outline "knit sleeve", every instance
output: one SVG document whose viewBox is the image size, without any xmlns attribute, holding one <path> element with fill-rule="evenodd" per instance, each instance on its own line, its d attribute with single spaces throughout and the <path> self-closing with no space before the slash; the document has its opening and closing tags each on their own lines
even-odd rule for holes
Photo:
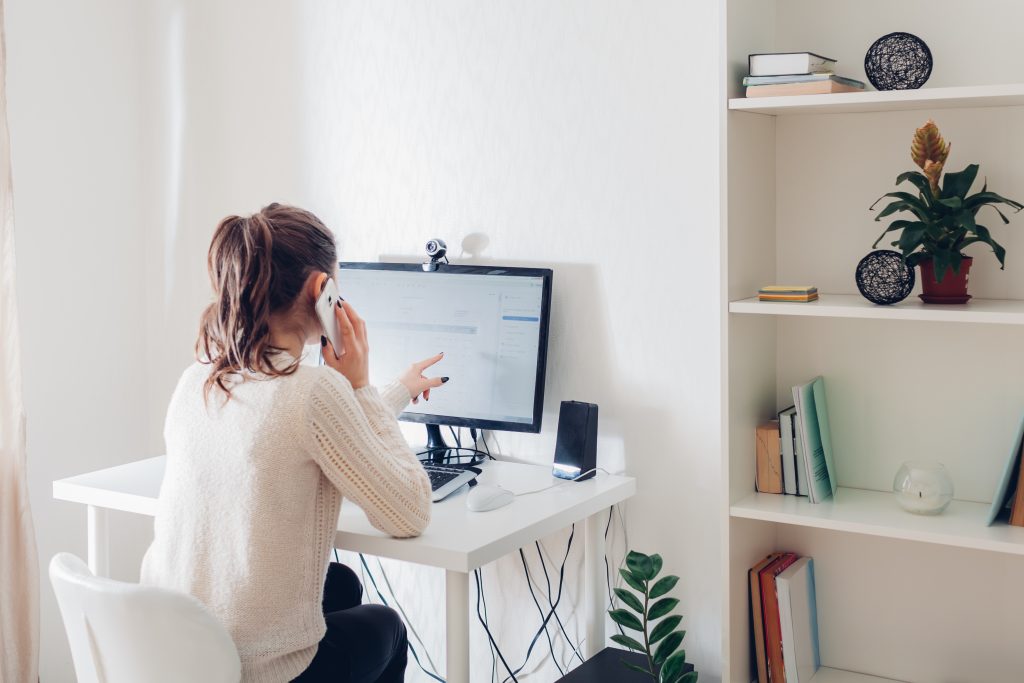
<svg viewBox="0 0 1024 683">
<path fill-rule="evenodd" d="M 409 396 L 408 390 L 400 381 L 396 380 L 379 389 L 380 398 L 385 406 L 390 410 L 392 416 L 396 416 L 401 413 L 411 400 Z M 368 406 L 365 402 L 359 401 L 366 411 Z M 361 390 L 356 392 L 357 396 L 361 395 Z"/>
<path fill-rule="evenodd" d="M 425 471 L 403 438 L 392 408 L 386 405 L 377 390 L 369 386 L 354 391 L 344 375 L 326 368 L 312 383 L 307 406 L 311 454 L 327 477 L 341 493 L 361 507 L 374 527 L 395 537 L 409 537 L 419 535 L 429 523 L 431 508 L 431 486 Z"/>
</svg>

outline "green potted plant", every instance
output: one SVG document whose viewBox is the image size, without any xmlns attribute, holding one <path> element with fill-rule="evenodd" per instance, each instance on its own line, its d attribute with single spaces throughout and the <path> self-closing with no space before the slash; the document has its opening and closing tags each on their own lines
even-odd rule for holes
<svg viewBox="0 0 1024 683">
<path fill-rule="evenodd" d="M 649 676 L 657 683 L 696 683 L 698 675 L 686 661 L 685 651 L 679 649 L 686 631 L 675 630 L 682 620 L 682 616 L 671 614 L 679 603 L 678 599 L 666 596 L 675 586 L 680 577 L 669 574 L 655 581 L 664 563 L 659 555 L 646 555 L 631 550 L 626 557 L 626 567 L 619 570 L 623 580 L 635 593 L 623 588 L 615 588 L 614 593 L 627 608 L 614 608 L 608 611 L 611 617 L 621 628 L 640 633 L 643 642 L 622 632 L 611 637 L 612 641 L 644 656 L 646 666 L 621 660 L 622 664 L 630 669 Z"/>
<path fill-rule="evenodd" d="M 931 119 L 915 131 L 911 148 L 911 158 L 922 170 L 902 173 L 896 179 L 897 186 L 907 181 L 915 186 L 916 192 L 891 192 L 882 196 L 869 209 L 874 210 L 878 203 L 887 198 L 893 199 L 876 217 L 876 222 L 894 214 L 910 214 L 907 218 L 892 221 L 875 243 L 875 248 L 887 233 L 898 232 L 898 238 L 890 243 L 901 251 L 905 261 L 911 267 L 919 266 L 923 293 L 919 296 L 927 303 L 965 303 L 971 298 L 967 291 L 968 275 L 973 259 L 962 252 L 969 245 L 980 242 L 990 245 L 1001 267 L 1005 268 L 1005 249 L 992 238 L 989 229 L 977 222 L 977 215 L 983 207 L 990 206 L 1005 224 L 1010 220 L 997 208 L 1000 204 L 1019 212 L 1024 205 L 987 190 L 987 181 L 979 193 L 968 194 L 978 175 L 979 165 L 970 164 L 962 171 L 942 174 L 950 149 L 950 144 L 944 140 L 936 124 Z"/>
</svg>

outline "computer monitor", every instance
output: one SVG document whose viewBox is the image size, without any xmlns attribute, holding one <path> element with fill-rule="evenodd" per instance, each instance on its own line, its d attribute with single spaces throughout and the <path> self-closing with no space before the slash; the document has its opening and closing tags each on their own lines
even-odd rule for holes
<svg viewBox="0 0 1024 683">
<path fill-rule="evenodd" d="M 341 296 L 350 303 L 367 323 L 371 379 L 379 383 L 398 376 L 410 363 L 444 352 L 445 358 L 427 371 L 427 376 L 448 376 L 451 380 L 440 389 L 431 392 L 430 400 L 408 405 L 400 420 L 427 424 L 427 448 L 435 452 L 447 448 L 439 428 L 445 426 L 537 433 L 541 429 L 551 297 L 552 271 L 548 269 L 439 264 L 435 271 L 425 271 L 421 264 L 341 262 L 338 283 Z"/>
</svg>

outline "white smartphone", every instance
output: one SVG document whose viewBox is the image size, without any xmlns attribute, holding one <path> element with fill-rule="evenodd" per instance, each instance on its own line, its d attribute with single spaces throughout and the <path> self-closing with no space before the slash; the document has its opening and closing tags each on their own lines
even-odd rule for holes
<svg viewBox="0 0 1024 683">
<path fill-rule="evenodd" d="M 315 310 L 327 338 L 331 343 L 336 355 L 340 357 L 345 351 L 335 311 L 340 299 L 337 287 L 333 278 L 328 278 L 315 304 Z"/>
</svg>

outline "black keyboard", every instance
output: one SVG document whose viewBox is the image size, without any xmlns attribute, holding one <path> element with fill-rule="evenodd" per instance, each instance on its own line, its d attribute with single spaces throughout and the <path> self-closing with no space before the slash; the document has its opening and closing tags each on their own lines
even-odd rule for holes
<svg viewBox="0 0 1024 683">
<path fill-rule="evenodd" d="M 430 479 L 432 490 L 436 491 L 443 486 L 447 484 L 465 471 L 464 469 L 444 466 L 425 464 L 424 467 Z"/>
</svg>

